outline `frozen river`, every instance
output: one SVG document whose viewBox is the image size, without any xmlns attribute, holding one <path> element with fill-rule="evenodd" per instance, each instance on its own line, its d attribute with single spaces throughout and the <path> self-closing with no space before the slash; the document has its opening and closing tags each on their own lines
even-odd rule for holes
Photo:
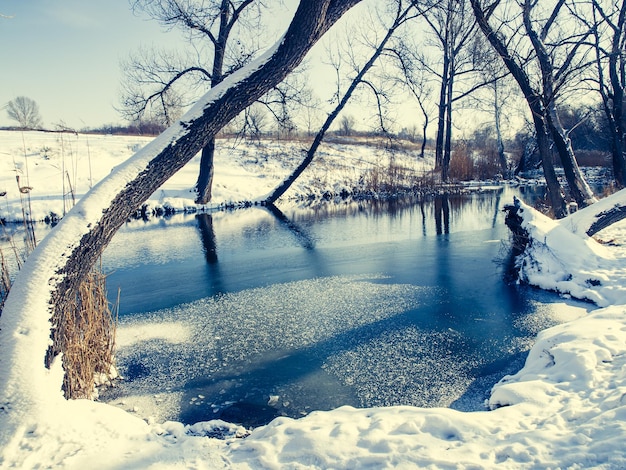
<svg viewBox="0 0 626 470">
<path fill-rule="evenodd" d="M 465 410 L 480 409 L 491 386 L 502 376 L 519 368 L 538 330 L 583 315 L 591 306 L 506 281 L 508 232 L 503 222 L 502 206 L 520 192 L 516 188 L 494 188 L 469 195 L 436 197 L 422 202 L 407 201 L 324 204 L 316 208 L 292 209 L 278 213 L 259 207 L 236 211 L 129 222 L 114 238 L 103 259 L 112 298 L 121 286 L 117 359 L 124 380 L 100 398 L 148 418 L 180 420 L 187 423 L 218 418 L 250 426 L 265 424 L 278 415 L 295 417 L 344 405 L 363 407 L 395 405 L 446 406 Z"/>
</svg>

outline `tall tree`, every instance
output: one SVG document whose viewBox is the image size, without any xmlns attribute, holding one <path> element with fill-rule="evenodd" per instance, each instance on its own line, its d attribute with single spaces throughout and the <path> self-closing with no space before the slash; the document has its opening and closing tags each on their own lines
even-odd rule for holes
<svg viewBox="0 0 626 470">
<path fill-rule="evenodd" d="M 610 133 L 614 178 L 619 187 L 626 187 L 626 124 L 624 112 L 625 102 L 626 72 L 626 1 L 616 2 L 603 2 L 599 0 L 592 0 L 593 10 L 593 23 L 588 24 L 593 33 L 597 72 L 597 88 L 600 94 Z M 580 20 L 587 22 L 587 18 L 581 15 Z"/>
<path fill-rule="evenodd" d="M 441 177 L 443 181 L 447 181 L 451 154 L 452 120 L 453 104 L 458 98 L 455 94 L 455 87 L 459 78 L 463 75 L 468 75 L 475 71 L 469 45 L 475 36 L 476 28 L 476 23 L 466 0 L 442 0 L 433 4 L 419 5 L 422 15 L 434 38 L 434 43 L 441 53 L 440 69 L 432 71 L 439 77 L 438 115 L 435 154 L 436 166 L 441 169 Z"/>
<path fill-rule="evenodd" d="M 167 28 L 177 28 L 188 34 L 192 53 L 185 55 L 145 49 L 132 56 L 124 66 L 125 73 L 124 88 L 122 99 L 123 113 L 131 119 L 139 119 L 147 113 L 169 125 L 177 118 L 181 110 L 207 88 L 216 87 L 228 75 L 248 62 L 259 49 L 258 41 L 260 26 L 260 11 L 264 3 L 258 0 L 213 0 L 209 1 L 193 0 L 133 0 L 133 9 L 144 12 Z M 211 139 L 202 150 L 199 173 L 196 186 L 198 204 L 207 204 L 211 198 L 215 141 Z"/>
<path fill-rule="evenodd" d="M 263 58 L 233 74 L 230 80 L 215 87 L 196 103 L 192 109 L 158 138 L 120 166 L 85 195 L 38 247 L 26 262 L 34 268 L 20 271 L 6 302 L 0 321 L 0 338 L 3 354 L 0 362 L 1 374 L 9 380 L 0 385 L 0 401 L 3 405 L 5 429 L 19 425 L 25 414 L 45 401 L 38 396 L 55 392 L 48 386 L 38 389 L 41 384 L 55 384 L 60 378 L 44 369 L 41 362 L 45 356 L 52 318 L 55 325 L 66 321 L 63 309 L 76 297 L 79 284 L 118 229 L 136 209 L 169 178 L 187 163 L 229 121 L 280 81 L 299 65 L 309 50 L 344 13 L 361 0 L 302 0 L 286 33 Z M 31 393 L 21 393 L 20 386 L 36 389 Z M 33 292 L 33 286 L 43 286 L 44 292 Z M 13 367 L 18 360 L 25 361 L 20 368 Z M 32 326 L 25 334 L 24 324 Z M 29 377 L 22 377 L 26 370 Z"/>
<path fill-rule="evenodd" d="M 535 130 L 538 150 L 541 157 L 550 202 L 556 218 L 566 216 L 565 200 L 552 163 L 550 143 L 554 142 L 565 171 L 572 196 L 581 207 L 595 200 L 577 165 L 568 136 L 562 126 L 558 115 L 557 98 L 583 64 L 578 54 L 589 33 L 558 31 L 555 27 L 565 0 L 558 0 L 547 7 L 543 2 L 541 14 L 534 10 L 538 5 L 537 1 L 505 2 L 498 0 L 470 0 L 479 26 L 508 69 L 520 88 L 529 108 Z M 516 14 L 511 15 L 512 5 L 520 7 Z M 539 78 L 533 82 L 530 73 L 534 70 Z M 533 13 L 540 17 L 541 21 L 533 18 Z"/>
</svg>

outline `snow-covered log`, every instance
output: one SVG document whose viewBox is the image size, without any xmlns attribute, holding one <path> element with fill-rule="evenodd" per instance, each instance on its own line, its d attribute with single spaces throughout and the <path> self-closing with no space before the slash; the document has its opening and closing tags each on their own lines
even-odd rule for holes
<svg viewBox="0 0 626 470">
<path fill-rule="evenodd" d="M 520 280 L 543 289 L 555 291 L 592 301 L 601 306 L 611 305 L 626 291 L 626 287 L 601 274 L 612 261 L 612 256 L 608 250 L 591 236 L 626 216 L 626 190 L 623 190 L 560 220 L 550 219 L 529 206 L 516 199 L 514 204 L 506 207 L 507 212 L 506 223 L 514 234 L 516 246 L 521 252 L 516 259 L 516 267 L 519 271 Z"/>
<path fill-rule="evenodd" d="M 43 414 L 61 396 L 62 371 L 58 361 L 46 370 L 43 359 L 50 344 L 51 325 L 50 320 L 63 304 L 76 295 L 78 286 L 116 231 L 139 206 L 170 177 L 199 152 L 214 135 L 235 116 L 278 83 L 300 63 L 310 48 L 343 14 L 361 0 L 317 0 L 301 2 L 285 35 L 274 47 L 256 61 L 233 74 L 218 86 L 212 89 L 178 122 L 120 166 L 90 191 L 64 218 L 31 255 L 15 281 L 0 318 L 0 421 L 4 422 L 0 430 L 0 444 L 10 439 L 26 413 Z"/>
</svg>

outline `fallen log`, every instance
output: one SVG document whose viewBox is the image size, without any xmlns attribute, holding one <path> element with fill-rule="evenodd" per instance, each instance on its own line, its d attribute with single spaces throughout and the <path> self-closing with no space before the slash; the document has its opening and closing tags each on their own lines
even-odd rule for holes
<svg viewBox="0 0 626 470">
<path fill-rule="evenodd" d="M 594 235 L 598 232 L 623 219 L 626 218 L 626 205 L 617 206 L 617 205 L 610 209 L 597 214 L 596 219 L 585 233 L 590 237 Z"/>
</svg>

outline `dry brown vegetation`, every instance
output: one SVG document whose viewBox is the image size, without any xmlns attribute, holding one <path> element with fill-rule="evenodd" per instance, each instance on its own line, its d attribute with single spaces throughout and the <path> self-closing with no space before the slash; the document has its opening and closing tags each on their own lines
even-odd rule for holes
<svg viewBox="0 0 626 470">
<path fill-rule="evenodd" d="M 94 379 L 101 381 L 109 380 L 115 376 L 114 355 L 116 316 L 111 311 L 106 293 L 106 278 L 99 269 L 93 269 L 80 286 L 79 292 L 73 304 L 67 306 L 61 311 L 60 318 L 54 318 L 52 322 L 56 325 L 53 335 L 56 350 L 61 351 L 65 373 L 63 387 L 66 398 L 91 398 L 95 396 Z"/>
</svg>

